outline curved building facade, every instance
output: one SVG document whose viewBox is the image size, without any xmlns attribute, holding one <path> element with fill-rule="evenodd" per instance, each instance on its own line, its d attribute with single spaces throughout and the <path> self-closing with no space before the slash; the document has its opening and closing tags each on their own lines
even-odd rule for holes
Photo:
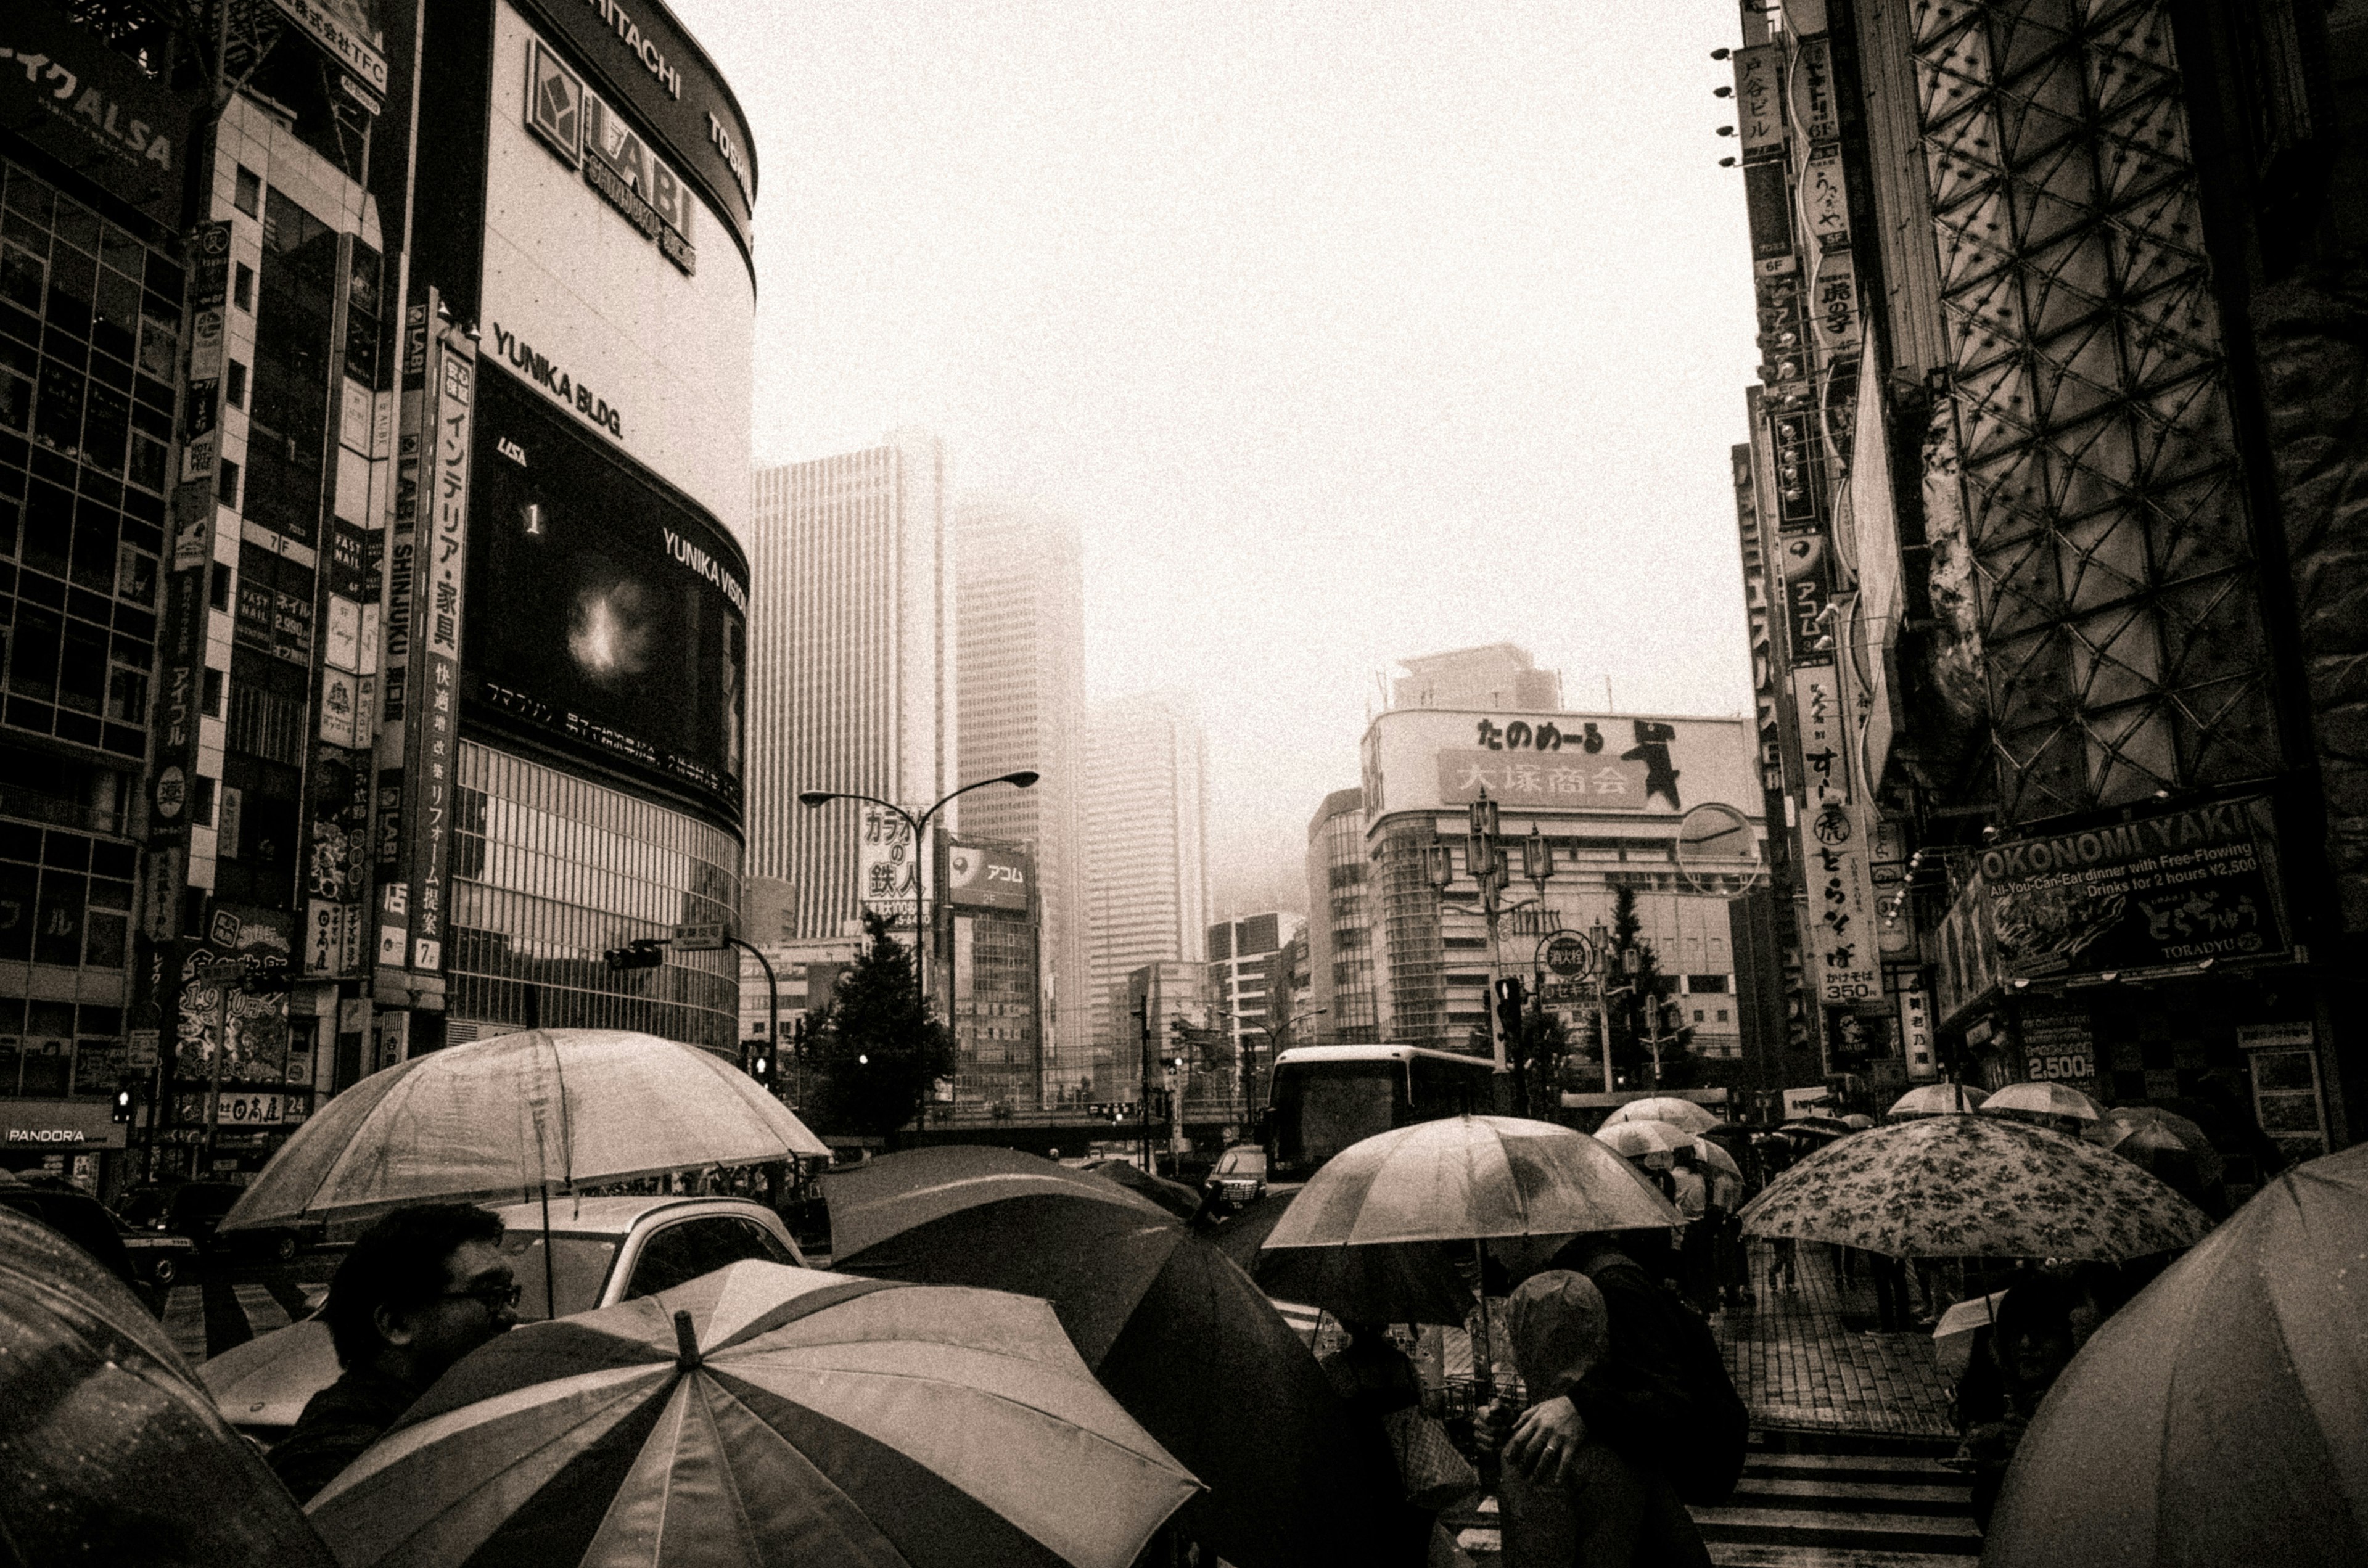
<svg viewBox="0 0 2368 1568">
<path fill-rule="evenodd" d="M 421 455 L 466 468 L 465 570 L 453 702 L 457 711 L 443 971 L 450 1040 L 539 1024 L 631 1027 L 726 1052 L 737 1048 L 737 975 L 729 953 L 669 953 L 657 970 L 610 971 L 603 953 L 688 924 L 734 920 L 743 869 L 749 562 L 745 550 L 755 298 L 750 218 L 756 176 L 745 120 L 712 63 L 664 9 L 481 0 L 427 8 L 419 129 L 410 290 L 413 332 L 473 370 L 465 450 Z M 431 574 L 415 586 L 414 635 L 432 638 L 448 596 Z M 450 435 L 451 397 L 425 367 L 405 366 L 446 412 L 440 430 L 420 410 L 417 429 Z M 483 117 L 450 113 L 457 103 L 484 103 Z M 431 818 L 437 779 L 419 792 Z"/>
</svg>

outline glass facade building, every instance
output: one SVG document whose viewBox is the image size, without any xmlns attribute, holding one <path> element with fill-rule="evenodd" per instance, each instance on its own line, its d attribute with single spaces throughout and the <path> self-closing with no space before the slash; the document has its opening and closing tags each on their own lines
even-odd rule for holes
<svg viewBox="0 0 2368 1568">
<path fill-rule="evenodd" d="M 1374 1043 L 1379 1040 L 1373 956 L 1372 862 L 1365 841 L 1362 790 L 1353 788 L 1328 794 L 1309 827 L 1306 873 L 1310 916 L 1306 937 L 1313 1006 L 1324 1011 L 1306 1043 Z"/>
<path fill-rule="evenodd" d="M 454 1041 L 529 1027 L 610 1028 L 643 1031 L 727 1053 L 735 1051 L 739 1006 L 736 954 L 669 952 L 659 968 L 614 975 L 601 955 L 637 938 L 669 937 L 676 924 L 735 922 L 739 909 L 739 844 L 722 828 L 552 767 L 465 740 L 461 748 L 453 853 L 450 1031 Z"/>
</svg>

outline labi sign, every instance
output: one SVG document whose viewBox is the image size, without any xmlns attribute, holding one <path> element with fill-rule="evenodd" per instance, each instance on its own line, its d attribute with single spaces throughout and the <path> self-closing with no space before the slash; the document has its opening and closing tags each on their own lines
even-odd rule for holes
<svg viewBox="0 0 2368 1568">
<path fill-rule="evenodd" d="M 2276 957 L 2288 949 L 2269 801 L 2256 798 L 2163 812 L 2085 831 L 1998 844 L 1982 854 L 1982 883 L 1989 896 L 2001 968 L 2008 978 L 2070 977 Z"/>
<path fill-rule="evenodd" d="M 687 185 L 614 110 L 538 39 L 529 45 L 525 119 L 529 127 L 569 165 L 581 169 L 586 181 L 686 275 L 697 273 L 697 253 L 690 237 L 696 199 Z"/>
</svg>

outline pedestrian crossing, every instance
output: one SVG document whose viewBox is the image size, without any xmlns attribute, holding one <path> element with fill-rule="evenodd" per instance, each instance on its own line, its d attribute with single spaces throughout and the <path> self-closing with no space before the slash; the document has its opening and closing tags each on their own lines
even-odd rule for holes
<svg viewBox="0 0 2368 1568">
<path fill-rule="evenodd" d="M 1979 1557 L 1982 1539 L 1970 1516 L 1970 1477 L 1943 1467 L 1936 1458 L 1900 1453 L 1784 1452 L 1756 1441 L 1735 1494 L 1719 1506 L 1691 1508 L 1713 1562 L 1723 1568 L 1962 1568 Z M 1461 1551 L 1479 1568 L 1494 1568 L 1502 1546 L 1492 1498 L 1445 1520 Z"/>
<path fill-rule="evenodd" d="M 276 1279 L 266 1282 L 236 1282 L 210 1278 L 173 1285 L 165 1293 L 161 1316 L 165 1334 L 184 1358 L 194 1364 L 306 1316 L 317 1308 L 326 1290 L 326 1285 Z"/>
</svg>

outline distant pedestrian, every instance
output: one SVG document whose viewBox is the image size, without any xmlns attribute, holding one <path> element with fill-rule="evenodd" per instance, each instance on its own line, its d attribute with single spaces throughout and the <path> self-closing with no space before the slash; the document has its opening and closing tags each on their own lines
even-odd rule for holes
<svg viewBox="0 0 2368 1568">
<path fill-rule="evenodd" d="M 1319 1358 L 1319 1366 L 1335 1391 L 1356 1416 L 1388 1430 L 1393 1415 L 1419 1408 L 1420 1388 L 1412 1361 L 1382 1324 L 1341 1318 L 1346 1343 Z M 1414 1566 L 1429 1561 L 1437 1513 L 1408 1499 L 1377 1534 L 1385 1546 L 1384 1562 Z"/>
<path fill-rule="evenodd" d="M 2080 1335 L 2077 1324 L 2088 1294 L 2065 1278 L 2038 1273 L 2011 1285 L 1997 1308 L 1995 1324 L 1977 1333 L 1974 1358 L 1959 1385 L 1955 1406 L 1964 1437 L 1955 1462 L 1973 1472 L 1972 1510 L 1977 1524 L 1986 1530 L 2011 1459 L 2044 1396 L 2078 1351 Z"/>
<path fill-rule="evenodd" d="M 269 1452 L 268 1463 L 301 1502 L 307 1502 L 382 1435 L 436 1380 L 468 1353 L 515 1325 L 519 1291 L 510 1266 L 498 1249 L 504 1228 L 495 1215 L 470 1204 L 442 1203 L 409 1206 L 388 1214 L 365 1232 L 336 1269 L 322 1312 L 344 1371 L 338 1380 L 312 1397 L 286 1437 Z"/>
<path fill-rule="evenodd" d="M 1504 1568 L 1628 1568 L 1632 1564 L 1708 1568 L 1708 1552 L 1668 1473 L 1628 1458 L 1596 1433 L 1535 1435 L 1518 1423 L 1508 1432 L 1498 1412 L 1486 1426 L 1491 1438 L 1504 1442 L 1505 1457 L 1499 1487 Z M 1508 1302 L 1505 1329 L 1532 1404 L 1565 1397 L 1600 1366 L 1612 1348 L 1610 1312 L 1600 1290 L 1582 1273 L 1550 1269 L 1521 1283 Z"/>
<path fill-rule="evenodd" d="M 1683 1220 L 1679 1244 L 1679 1278 L 1683 1297 L 1696 1311 L 1707 1316 L 1715 1305 L 1714 1260 L 1715 1237 L 1710 1220 L 1710 1185 L 1698 1165 L 1697 1152 L 1690 1147 L 1674 1152 L 1672 1171 L 1673 1202 Z"/>
</svg>

